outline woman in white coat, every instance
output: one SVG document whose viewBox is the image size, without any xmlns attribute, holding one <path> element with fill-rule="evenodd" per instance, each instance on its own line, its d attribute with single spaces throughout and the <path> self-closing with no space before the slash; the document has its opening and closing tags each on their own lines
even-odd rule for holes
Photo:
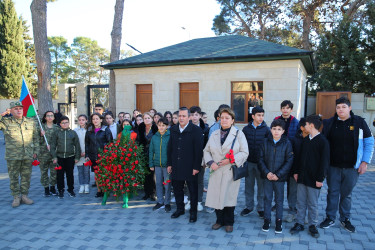
<svg viewBox="0 0 375 250">
<path fill-rule="evenodd" d="M 220 110 L 220 122 L 221 128 L 212 133 L 204 150 L 204 160 L 206 165 L 210 167 L 210 173 L 209 182 L 205 206 L 214 208 L 216 213 L 217 218 L 216 222 L 212 227 L 213 230 L 217 230 L 223 226 L 225 226 L 226 232 L 233 232 L 234 215 L 234 211 L 237 201 L 240 184 L 240 180 L 233 181 L 233 175 L 231 165 L 236 165 L 239 167 L 247 160 L 248 154 L 248 146 L 246 138 L 242 131 L 240 131 L 233 126 L 235 117 L 234 112 L 229 108 L 225 108 Z M 230 163 L 230 160 L 225 157 L 229 152 L 236 135 L 237 131 L 239 132 L 233 147 L 234 163 Z"/>
</svg>

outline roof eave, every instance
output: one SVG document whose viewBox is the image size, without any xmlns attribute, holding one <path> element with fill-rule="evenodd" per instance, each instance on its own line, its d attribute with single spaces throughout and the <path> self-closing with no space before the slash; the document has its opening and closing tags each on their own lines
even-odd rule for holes
<svg viewBox="0 0 375 250">
<path fill-rule="evenodd" d="M 309 75 L 314 74 L 315 70 L 313 59 L 313 51 L 304 52 L 276 55 L 278 54 L 270 55 L 258 55 L 253 57 L 249 56 L 243 56 L 215 58 L 207 58 L 199 59 L 201 58 L 194 59 L 180 60 L 156 61 L 148 63 L 136 63 L 112 65 L 111 64 L 101 65 L 103 68 L 111 70 L 116 69 L 138 68 L 149 67 L 171 66 L 180 65 L 188 65 L 205 64 L 220 63 L 243 62 L 268 61 L 283 60 L 300 59 L 305 67 L 306 71 Z"/>
</svg>

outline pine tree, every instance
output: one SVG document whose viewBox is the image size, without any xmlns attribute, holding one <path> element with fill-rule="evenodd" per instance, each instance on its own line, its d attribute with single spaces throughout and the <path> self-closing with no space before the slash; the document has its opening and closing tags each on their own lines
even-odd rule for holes
<svg viewBox="0 0 375 250">
<path fill-rule="evenodd" d="M 363 42 L 363 38 L 361 35 L 364 29 L 360 26 L 352 23 L 344 19 L 340 23 L 338 27 L 332 32 L 327 33 L 321 38 L 316 57 L 318 68 L 317 72 L 311 81 L 316 90 L 331 91 L 341 91 L 364 92 L 368 92 L 365 86 L 369 83 L 367 59 L 362 47 Z"/>
<path fill-rule="evenodd" d="M 23 39 L 23 32 L 22 21 L 18 18 L 15 10 L 14 3 L 10 0 L 0 0 L 0 96 L 7 98 L 19 98 L 22 80 L 22 76 L 25 72 L 25 47 Z"/>
</svg>

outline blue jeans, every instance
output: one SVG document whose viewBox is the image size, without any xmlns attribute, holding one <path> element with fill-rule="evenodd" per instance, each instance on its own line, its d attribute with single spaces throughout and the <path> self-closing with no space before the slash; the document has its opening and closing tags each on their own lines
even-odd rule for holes
<svg viewBox="0 0 375 250">
<path fill-rule="evenodd" d="M 165 167 L 155 167 L 156 185 L 157 202 L 165 205 L 170 204 L 171 196 L 171 183 L 167 183 L 166 185 L 163 184 L 168 178 L 167 168 Z M 163 185 L 165 189 L 165 197 L 164 199 L 164 194 Z"/>
<path fill-rule="evenodd" d="M 255 179 L 257 183 L 257 211 L 264 211 L 264 192 L 263 188 L 264 184 L 263 185 L 264 181 L 265 180 L 260 177 L 260 172 L 258 168 L 256 163 L 248 162 L 248 171 L 249 175 L 245 178 L 245 189 L 246 207 L 247 209 L 252 210 L 254 209 L 254 193 Z"/>
<path fill-rule="evenodd" d="M 351 195 L 354 188 L 358 180 L 359 176 L 358 170 L 353 168 L 340 168 L 331 166 L 328 168 L 327 179 L 328 190 L 327 199 L 326 215 L 330 219 L 335 221 L 338 208 L 339 207 L 340 221 L 344 221 L 346 219 L 350 219 L 351 201 Z"/>
<path fill-rule="evenodd" d="M 276 213 L 276 220 L 282 219 L 283 215 L 283 208 L 284 192 L 284 188 L 285 182 L 270 181 L 266 178 L 264 181 L 264 219 L 272 220 L 271 219 L 271 210 L 273 197 L 273 193 L 275 193 Z"/>
<path fill-rule="evenodd" d="M 79 181 L 80 185 L 90 184 L 90 166 L 79 165 L 81 166 L 77 166 L 78 170 L 79 177 Z"/>
</svg>

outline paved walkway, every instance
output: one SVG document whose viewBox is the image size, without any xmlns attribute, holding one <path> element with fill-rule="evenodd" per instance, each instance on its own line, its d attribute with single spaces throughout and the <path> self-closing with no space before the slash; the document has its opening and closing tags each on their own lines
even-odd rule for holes
<svg viewBox="0 0 375 250">
<path fill-rule="evenodd" d="M 375 249 L 375 167 L 371 166 L 366 174 L 360 177 L 359 181 L 353 193 L 352 223 L 357 227 L 357 233 L 349 233 L 337 224 L 332 228 L 325 230 L 319 229 L 321 236 L 317 240 L 307 234 L 306 230 L 297 236 L 293 236 L 288 232 L 294 223 L 284 223 L 284 234 L 275 235 L 273 226 L 268 233 L 261 232 L 262 220 L 254 213 L 247 217 L 235 216 L 234 233 L 227 234 L 224 230 L 212 231 L 211 226 L 215 221 L 215 213 L 198 212 L 198 221 L 194 224 L 188 224 L 188 213 L 177 219 L 172 219 L 162 210 L 152 212 L 153 203 L 140 200 L 139 196 L 130 200 L 128 209 L 121 209 L 121 203 L 115 201 L 112 196 L 106 206 L 100 205 L 100 200 L 94 197 L 95 189 L 89 195 L 78 195 L 74 198 L 66 197 L 62 201 L 55 197 L 43 198 L 43 189 L 39 181 L 40 173 L 38 166 L 33 169 L 30 192 L 30 196 L 36 203 L 30 206 L 22 205 L 16 209 L 11 207 L 12 198 L 9 189 L 9 181 L 4 154 L 3 136 L 0 131 L 0 199 L 0 249 L 24 249 L 28 248 L 43 249 L 91 249 L 95 248 L 138 249 L 240 249 L 345 249 Z M 244 184 L 242 180 L 236 214 L 240 212 L 244 206 Z M 327 190 L 323 187 L 320 200 L 320 219 L 323 219 Z M 77 194 L 79 189 L 77 173 L 75 169 L 75 187 Z M 173 203 L 172 211 L 176 210 Z"/>
</svg>

